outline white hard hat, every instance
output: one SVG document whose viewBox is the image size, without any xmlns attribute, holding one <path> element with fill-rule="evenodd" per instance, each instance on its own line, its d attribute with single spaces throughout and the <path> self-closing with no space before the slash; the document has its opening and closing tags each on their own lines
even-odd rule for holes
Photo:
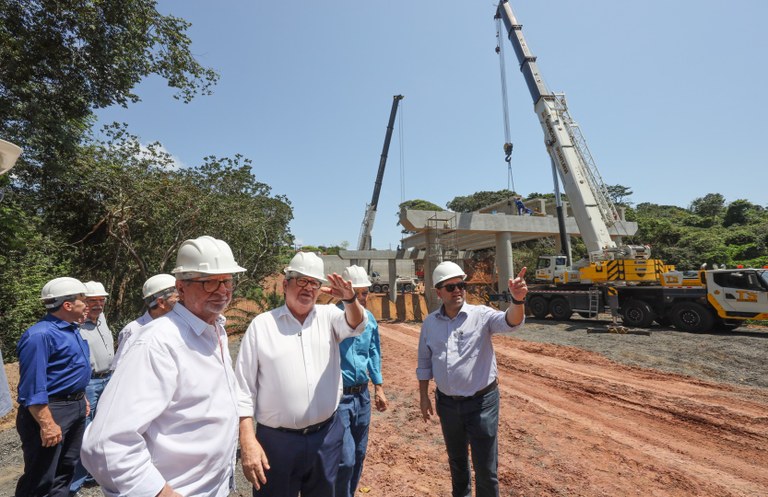
<svg viewBox="0 0 768 497">
<path fill-rule="evenodd" d="M 71 277 L 60 277 L 49 281 L 44 286 L 41 292 L 41 300 L 50 302 L 45 302 L 45 308 L 51 308 L 59 307 L 65 301 L 76 296 L 85 294 L 88 290 L 83 283 L 76 279 Z"/>
<path fill-rule="evenodd" d="M 287 274 L 293 272 L 316 279 L 322 282 L 327 282 L 324 272 L 324 264 L 322 259 L 314 253 L 310 252 L 298 252 L 291 260 L 289 264 L 284 271 Z"/>
<path fill-rule="evenodd" d="M 444 261 L 437 265 L 433 272 L 433 285 L 436 286 L 442 282 L 452 278 L 460 277 L 464 280 L 467 276 L 458 264 L 450 261 Z"/>
<path fill-rule="evenodd" d="M 106 291 L 102 283 L 94 281 L 89 281 L 84 284 L 87 290 L 85 293 L 85 297 L 106 297 L 109 295 Z"/>
<path fill-rule="evenodd" d="M 142 295 L 143 299 L 146 299 L 164 291 L 175 287 L 176 279 L 173 275 L 167 274 L 158 274 L 147 279 L 142 288 Z"/>
<path fill-rule="evenodd" d="M 177 255 L 176 266 L 171 272 L 179 279 L 187 279 L 195 277 L 199 274 L 209 275 L 238 273 L 247 271 L 236 263 L 231 249 L 227 243 L 222 240 L 216 239 L 210 236 L 201 236 L 201 237 L 184 241 L 180 247 Z"/>
<path fill-rule="evenodd" d="M 22 152 L 22 149 L 14 144 L 1 139 L 0 140 L 0 176 L 11 169 Z"/>
<path fill-rule="evenodd" d="M 343 272 L 342 276 L 344 280 L 352 282 L 352 288 L 368 288 L 371 284 L 366 272 L 365 269 L 356 265 L 352 265 L 354 266 L 347 267 Z"/>
</svg>

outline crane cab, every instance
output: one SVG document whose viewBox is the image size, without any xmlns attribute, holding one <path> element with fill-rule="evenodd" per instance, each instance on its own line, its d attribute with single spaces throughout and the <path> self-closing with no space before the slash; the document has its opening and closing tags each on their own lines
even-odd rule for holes
<svg viewBox="0 0 768 497">
<path fill-rule="evenodd" d="M 563 255 L 555 256 L 541 256 L 539 257 L 535 274 L 535 281 L 544 282 L 552 284 L 573 283 L 579 281 L 579 272 L 567 266 L 567 258 Z"/>
</svg>

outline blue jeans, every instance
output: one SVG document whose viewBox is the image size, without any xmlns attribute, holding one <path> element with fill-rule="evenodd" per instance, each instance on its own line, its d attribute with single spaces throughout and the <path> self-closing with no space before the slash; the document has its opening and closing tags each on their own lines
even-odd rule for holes
<svg viewBox="0 0 768 497">
<path fill-rule="evenodd" d="M 344 428 L 344 433 L 341 460 L 336 481 L 336 497 L 354 497 L 360 478 L 367 449 L 369 428 L 371 417 L 371 403 L 369 390 L 366 389 L 356 394 L 343 395 L 338 408 L 337 414 Z"/>
<path fill-rule="evenodd" d="M 103 378 L 92 378 L 86 388 L 86 397 L 90 405 L 90 412 L 86 420 L 86 426 L 92 421 L 96 413 L 98 402 L 111 376 Z M 75 470 L 74 477 L 70 486 L 70 493 L 75 493 L 87 482 L 89 483 L 95 481 L 83 466 L 79 459 Z"/>
<path fill-rule="evenodd" d="M 499 392 L 497 387 L 489 392 L 471 399 L 457 400 L 437 392 L 436 410 L 439 417 L 448 455 L 451 475 L 453 497 L 471 497 L 471 478 L 467 448 L 471 448 L 471 454 L 475 475 L 477 497 L 498 497 L 499 493 L 497 472 L 498 466 L 498 436 Z"/>
</svg>

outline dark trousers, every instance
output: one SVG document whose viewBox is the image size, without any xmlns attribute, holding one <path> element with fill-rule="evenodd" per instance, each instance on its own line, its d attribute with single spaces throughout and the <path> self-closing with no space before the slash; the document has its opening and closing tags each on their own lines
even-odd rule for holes
<svg viewBox="0 0 768 497">
<path fill-rule="evenodd" d="M 86 396 L 90 405 L 90 412 L 86 420 L 86 426 L 92 422 L 97 410 L 99 400 L 111 376 L 103 378 L 92 378 L 86 388 Z M 74 474 L 70 487 L 70 492 L 75 493 L 87 482 L 95 481 L 83 466 L 82 462 L 78 462 Z"/>
<path fill-rule="evenodd" d="M 453 497 L 471 497 L 471 478 L 468 454 L 470 448 L 475 475 L 476 497 L 498 497 L 499 493 L 497 472 L 498 466 L 498 435 L 499 391 L 497 387 L 487 393 L 470 399 L 457 400 L 437 392 L 436 410 L 439 417 L 448 455 L 451 475 Z"/>
<path fill-rule="evenodd" d="M 335 497 L 334 485 L 339 465 L 342 445 L 343 427 L 334 413 L 333 420 L 318 431 L 310 434 L 290 433 L 261 425 L 257 425 L 256 437 L 265 452 L 271 466 L 266 475 L 267 482 L 259 490 L 253 489 L 253 497 L 297 497 L 300 491 L 302 497 Z"/>
<path fill-rule="evenodd" d="M 54 447 L 42 447 L 40 426 L 26 407 L 20 406 L 17 414 L 16 425 L 21 441 L 24 460 L 24 472 L 17 482 L 15 497 L 68 497 L 70 484 L 79 459 L 85 424 L 86 401 L 84 398 L 77 401 L 53 402 L 48 405 L 54 420 L 61 427 L 62 433 L 62 441 Z"/>
<path fill-rule="evenodd" d="M 371 417 L 371 403 L 369 390 L 367 388 L 361 392 L 354 394 L 346 394 L 342 396 L 337 413 L 344 430 L 341 459 L 336 482 L 336 497 L 354 497 L 360 480 L 367 448 L 369 429 Z"/>
</svg>

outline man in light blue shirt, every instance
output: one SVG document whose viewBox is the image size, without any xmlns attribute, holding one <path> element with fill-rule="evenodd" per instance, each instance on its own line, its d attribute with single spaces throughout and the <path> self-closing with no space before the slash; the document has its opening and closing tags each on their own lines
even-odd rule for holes
<svg viewBox="0 0 768 497">
<path fill-rule="evenodd" d="M 369 379 L 374 385 L 374 401 L 377 409 L 381 412 L 387 410 L 387 400 L 384 393 L 381 369 L 381 355 L 378 325 L 372 313 L 366 309 L 368 324 L 361 335 L 343 340 L 340 344 L 341 368 L 343 383 L 343 394 L 337 411 L 344 428 L 344 433 L 341 460 L 335 486 L 337 497 L 354 497 L 359 482 L 367 449 L 369 428 L 371 417 L 371 400 L 368 387 Z M 354 265 L 345 269 L 342 276 L 346 280 L 351 282 L 359 303 L 366 307 L 370 282 L 364 268 Z"/>
<path fill-rule="evenodd" d="M 429 393 L 429 380 L 434 379 L 436 386 L 436 411 L 439 417 L 448 456 L 452 482 L 452 497 L 471 496 L 471 478 L 468 453 L 470 448 L 474 467 L 477 497 L 495 497 L 499 495 L 498 480 L 498 432 L 499 396 L 496 359 L 491 339 L 493 333 L 513 331 L 524 323 L 524 301 L 528 290 L 524 279 L 526 268 L 522 269 L 516 278 L 509 278 L 508 286 L 513 301 L 506 311 L 466 303 L 466 274 L 457 264 L 447 261 L 439 264 L 433 272 L 433 280 L 437 294 L 444 304 L 424 320 L 419 337 L 417 375 L 420 391 L 420 407 L 424 421 L 429 420 L 434 413 Z"/>
</svg>

